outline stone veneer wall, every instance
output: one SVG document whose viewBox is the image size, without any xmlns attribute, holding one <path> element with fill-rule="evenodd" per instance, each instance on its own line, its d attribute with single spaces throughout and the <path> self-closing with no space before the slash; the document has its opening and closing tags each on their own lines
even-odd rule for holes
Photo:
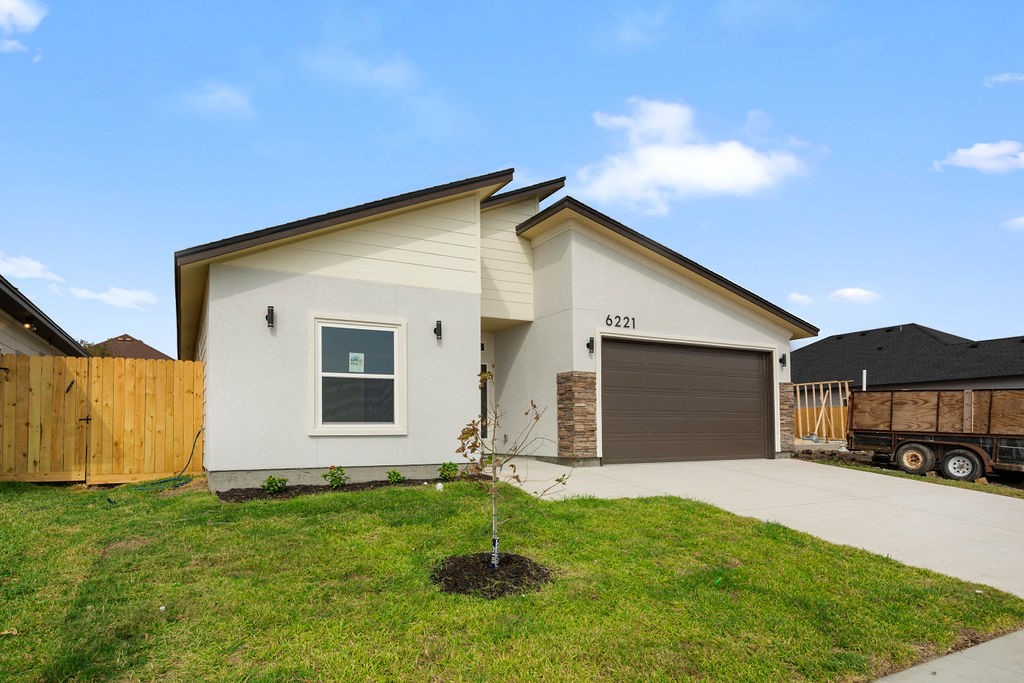
<svg viewBox="0 0 1024 683">
<path fill-rule="evenodd" d="M 794 385 L 790 383 L 779 383 L 780 438 L 779 451 L 783 453 L 791 453 L 794 449 L 795 417 L 795 400 Z"/>
<path fill-rule="evenodd" d="M 577 459 L 597 458 L 596 389 L 596 372 L 569 371 L 557 374 L 557 409 L 558 459 Z"/>
</svg>

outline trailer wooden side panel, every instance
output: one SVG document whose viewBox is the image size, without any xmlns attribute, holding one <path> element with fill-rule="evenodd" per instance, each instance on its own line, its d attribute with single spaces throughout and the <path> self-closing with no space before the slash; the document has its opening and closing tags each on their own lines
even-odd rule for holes
<svg viewBox="0 0 1024 683">
<path fill-rule="evenodd" d="M 938 426 L 938 391 L 899 391 L 892 394 L 892 431 L 909 431 L 932 432 L 936 431 Z"/>
<path fill-rule="evenodd" d="M 992 433 L 1015 435 L 1024 435 L 1024 390 L 993 390 L 990 429 Z"/>
<path fill-rule="evenodd" d="M 892 392 L 855 392 L 851 401 L 851 416 L 849 429 L 872 430 L 889 430 L 891 426 Z"/>
<path fill-rule="evenodd" d="M 853 392 L 851 396 L 850 430 L 863 430 L 925 433 L 1024 436 L 1024 389 L 1008 389 L 1007 390 L 917 391 L 910 390 Z"/>
<path fill-rule="evenodd" d="M 952 433 L 963 433 L 965 421 L 965 405 L 968 400 L 965 392 L 957 391 L 940 391 L 938 399 L 939 408 L 938 413 L 938 431 Z"/>
</svg>

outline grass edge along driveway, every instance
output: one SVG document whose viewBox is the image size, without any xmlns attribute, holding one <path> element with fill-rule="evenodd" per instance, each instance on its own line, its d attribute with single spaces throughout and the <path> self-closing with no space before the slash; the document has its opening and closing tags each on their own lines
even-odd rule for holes
<svg viewBox="0 0 1024 683">
<path fill-rule="evenodd" d="M 554 570 L 555 580 L 540 592 L 493 601 L 440 593 L 428 578 L 432 567 L 446 555 L 488 550 L 488 499 L 477 487 L 461 481 L 437 492 L 433 487 L 399 488 L 224 505 L 206 491 L 172 495 L 126 487 L 99 492 L 24 484 L 0 484 L 0 633 L 0 677 L 4 680 L 453 680 L 867 680 L 1024 625 L 1024 601 L 996 590 L 911 567 L 856 549 L 829 544 L 779 525 L 736 516 L 703 503 L 675 498 L 539 501 L 509 486 L 503 490 L 503 549 L 528 556 Z"/>
</svg>

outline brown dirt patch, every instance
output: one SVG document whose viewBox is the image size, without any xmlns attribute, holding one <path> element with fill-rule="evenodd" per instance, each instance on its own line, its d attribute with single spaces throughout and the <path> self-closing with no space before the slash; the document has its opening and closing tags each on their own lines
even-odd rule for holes
<svg viewBox="0 0 1024 683">
<path fill-rule="evenodd" d="M 252 500 L 264 500 L 287 499 L 302 495 L 330 493 L 339 493 L 363 491 L 391 487 L 403 487 L 428 485 L 435 486 L 438 482 L 446 484 L 451 483 L 436 479 L 409 479 L 403 482 L 397 483 L 382 480 L 347 484 L 336 489 L 325 485 L 287 485 L 284 490 L 277 493 L 268 493 L 261 488 L 240 488 L 217 492 L 219 499 L 224 502 L 244 502 Z"/>
<path fill-rule="evenodd" d="M 156 494 L 162 498 L 193 492 L 205 492 L 209 490 L 206 478 L 205 476 L 195 476 L 187 483 L 183 485 L 161 490 Z"/>
<path fill-rule="evenodd" d="M 154 540 L 150 538 L 135 537 L 116 542 L 105 547 L 102 552 L 102 557 L 106 558 L 118 552 L 126 550 L 133 550 L 147 545 Z"/>
<path fill-rule="evenodd" d="M 537 591 L 552 578 L 550 570 L 528 558 L 515 554 L 505 553 L 500 556 L 499 566 L 493 569 L 490 565 L 491 553 L 481 553 L 447 557 L 432 572 L 431 577 L 443 592 L 466 594 L 490 599 L 494 599 L 508 595 L 521 595 L 528 591 Z"/>
</svg>

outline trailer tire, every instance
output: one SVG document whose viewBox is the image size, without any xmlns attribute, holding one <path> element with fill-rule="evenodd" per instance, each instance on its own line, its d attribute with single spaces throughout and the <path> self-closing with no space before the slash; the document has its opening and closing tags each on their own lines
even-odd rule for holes
<svg viewBox="0 0 1024 683">
<path fill-rule="evenodd" d="M 952 480 L 967 481 L 973 481 L 983 474 L 983 466 L 981 461 L 975 453 L 964 449 L 954 449 L 947 452 L 942 461 L 941 468 L 943 476 Z"/>
<path fill-rule="evenodd" d="M 936 461 L 934 451 L 927 446 L 917 443 L 908 443 L 901 446 L 896 452 L 895 461 L 900 470 L 909 474 L 920 475 L 934 469 Z"/>
</svg>

